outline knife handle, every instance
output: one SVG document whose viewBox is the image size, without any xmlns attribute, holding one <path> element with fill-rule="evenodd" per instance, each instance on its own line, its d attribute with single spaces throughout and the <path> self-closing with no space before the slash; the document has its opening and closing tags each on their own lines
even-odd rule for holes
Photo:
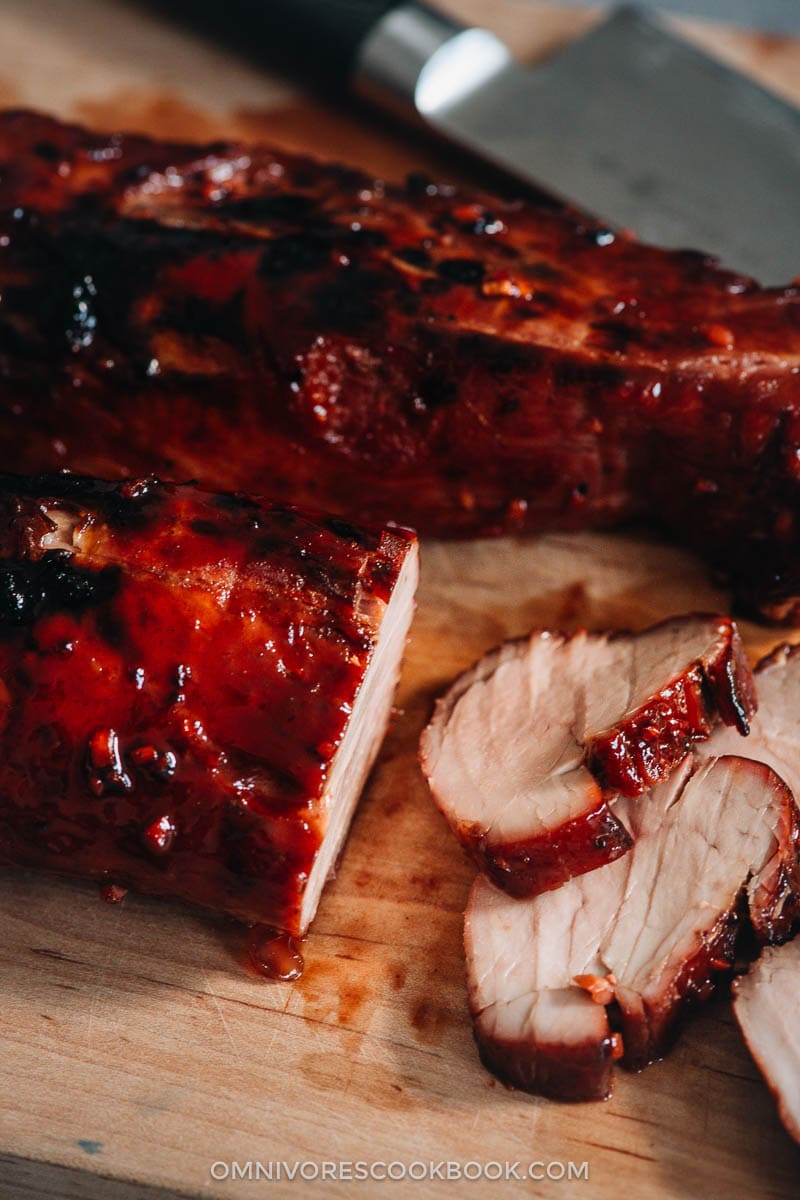
<svg viewBox="0 0 800 1200">
<path fill-rule="evenodd" d="M 317 87 L 340 90 L 347 89 L 357 71 L 360 51 L 374 33 L 378 33 L 385 18 L 393 17 L 412 30 L 412 39 L 419 40 L 418 27 L 434 22 L 458 29 L 424 5 L 396 0 L 190 0 L 161 0 L 160 7 L 201 24 L 210 32 L 220 32 L 234 38 L 252 54 Z"/>
<path fill-rule="evenodd" d="M 464 29 L 423 2 L 412 0 L 155 0 L 156 7 L 172 16 L 197 26 L 209 35 L 221 37 L 252 56 L 320 91 L 371 90 L 373 100 L 386 101 L 376 93 L 384 85 L 409 108 L 413 104 L 414 84 L 427 60 L 440 46 Z"/>
</svg>

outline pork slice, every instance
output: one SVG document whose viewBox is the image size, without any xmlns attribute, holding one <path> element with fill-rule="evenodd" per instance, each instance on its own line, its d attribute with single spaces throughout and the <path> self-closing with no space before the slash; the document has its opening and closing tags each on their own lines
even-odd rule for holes
<svg viewBox="0 0 800 1200">
<path fill-rule="evenodd" d="M 734 729 L 717 726 L 711 740 L 696 744 L 694 751 L 696 758 L 702 762 L 714 755 L 739 755 L 767 765 L 774 770 L 787 785 L 795 798 L 800 800 L 800 646 L 781 645 L 758 664 L 755 674 L 758 696 L 758 710 L 751 718 L 749 736 L 744 740 Z"/>
<path fill-rule="evenodd" d="M 751 717 L 749 737 L 744 742 L 733 729 L 716 729 L 712 741 L 698 744 L 695 751 L 700 760 L 711 754 L 737 754 L 766 763 L 780 775 L 796 797 L 800 798 L 800 646 L 783 645 L 777 648 L 757 666 L 755 675 L 758 697 L 758 711 Z"/>
<path fill-rule="evenodd" d="M 800 1141 L 800 1043 L 797 1032 L 797 1015 L 800 998 L 800 938 L 783 946 L 766 948 L 747 974 L 734 982 L 734 1013 L 746 1042 L 754 1058 L 777 1102 L 779 1114 L 787 1130 L 795 1140 Z"/>
<path fill-rule="evenodd" d="M 2 475 L 0 479 L 0 861 L 91 878 L 203 905 L 251 923 L 265 923 L 301 935 L 312 919 L 386 729 L 413 609 L 418 568 L 416 537 L 402 529 L 365 529 L 259 499 L 146 480 L 112 483 L 69 476 L 25 477 Z"/>
<path fill-rule="evenodd" d="M 750 1050 L 777 1102 L 780 1116 L 791 1136 L 800 1141 L 800 1050 L 794 1030 L 800 993 L 800 943 L 800 939 L 778 948 L 767 948 L 744 976 L 734 982 L 734 1013 Z M 756 672 L 760 705 L 752 723 L 750 736 L 740 751 L 768 765 L 780 775 L 796 796 L 800 796 L 800 650 L 795 646 L 781 646 L 759 665 Z M 710 746 L 726 753 L 733 752 L 739 739 L 728 730 L 718 730 L 711 743 L 697 747 L 698 756 L 703 757 Z"/>
<path fill-rule="evenodd" d="M 512 895 L 523 898 L 559 886 L 572 877 L 612 862 L 631 848 L 631 835 L 622 816 L 609 805 L 617 795 L 636 796 L 666 778 L 695 739 L 708 737 L 717 713 L 745 734 L 756 701 L 735 624 L 727 618 L 692 616 L 667 621 L 639 635 L 579 634 L 569 637 L 540 630 L 491 652 L 458 679 L 440 701 L 421 741 L 421 763 L 435 800 L 457 836 L 494 883 Z"/>
<path fill-rule="evenodd" d="M 601 870 L 573 879 L 560 888 L 526 900 L 513 900 L 480 875 L 474 885 L 464 923 L 470 1010 L 481 1057 L 487 1068 L 511 1085 L 561 1099 L 588 1100 L 609 1096 L 614 1057 L 631 1069 L 640 1069 L 664 1053 L 685 1004 L 710 994 L 716 973 L 732 964 L 739 900 L 743 895 L 757 936 L 766 941 L 785 936 L 796 914 L 799 889 L 796 846 L 798 813 L 788 788 L 768 766 L 736 757 L 717 758 L 699 766 L 689 755 L 667 781 L 656 788 L 645 803 L 620 800 L 635 839 L 631 853 Z"/>
</svg>

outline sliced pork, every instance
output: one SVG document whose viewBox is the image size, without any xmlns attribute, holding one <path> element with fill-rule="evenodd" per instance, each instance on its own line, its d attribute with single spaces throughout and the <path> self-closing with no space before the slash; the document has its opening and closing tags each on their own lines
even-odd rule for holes
<svg viewBox="0 0 800 1200">
<path fill-rule="evenodd" d="M 203 905 L 301 934 L 311 921 L 386 727 L 412 612 L 417 573 L 416 538 L 402 529 L 368 530 L 253 499 L 143 480 L 111 484 L 65 476 L 26 478 L 0 478 L 0 861 L 82 876 Z"/>
<path fill-rule="evenodd" d="M 734 1013 L 749 1048 L 777 1102 L 780 1117 L 792 1137 L 800 1142 L 800 1034 L 798 1024 L 798 1011 L 800 1007 L 800 938 L 781 947 L 767 948 L 746 974 L 734 982 Z"/>
<path fill-rule="evenodd" d="M 800 801 L 800 646 L 785 645 L 778 648 L 759 664 L 755 672 L 758 697 L 758 711 L 751 717 L 749 738 L 744 743 L 733 729 L 717 729 L 711 742 L 697 744 L 695 754 L 702 759 L 711 754 L 738 754 L 766 763 L 776 771 Z"/>
<path fill-rule="evenodd" d="M 700 765 L 689 755 L 668 780 L 656 788 L 646 801 L 619 801 L 635 838 L 631 852 L 616 862 L 529 900 L 513 900 L 479 875 L 464 920 L 470 1007 L 482 1060 L 493 1073 L 514 1086 L 564 1100 L 604 1099 L 609 1093 L 614 1059 L 635 1070 L 661 1056 L 688 1001 L 705 997 L 713 987 L 715 974 L 732 964 L 739 903 L 744 900 L 757 937 L 764 943 L 785 937 L 796 915 L 800 885 L 797 862 L 798 811 L 787 787 L 766 765 L 728 756 Z"/>
<path fill-rule="evenodd" d="M 791 1135 L 800 1142 L 800 1041 L 797 1034 L 797 1015 L 800 1008 L 800 939 L 778 948 L 767 948 L 744 976 L 734 982 L 734 1012 L 749 1048 L 776 1099 L 781 1119 Z M 759 710 L 752 720 L 751 734 L 743 748 L 748 756 L 768 764 L 786 781 L 796 797 L 800 797 L 800 647 L 781 646 L 757 667 Z M 701 757 L 710 749 L 719 748 L 721 752 L 734 752 L 740 739 L 730 731 L 720 730 L 709 744 L 697 747 Z"/>
<path fill-rule="evenodd" d="M 614 861 L 632 846 L 623 815 L 609 804 L 618 795 L 634 797 L 666 778 L 694 740 L 707 737 L 717 714 L 744 734 L 755 705 L 752 681 L 735 626 L 729 619 L 697 616 L 667 621 L 639 635 L 578 634 L 572 637 L 540 631 L 491 652 L 459 678 L 440 701 L 421 742 L 421 762 L 435 799 L 457 836 L 492 880 L 512 896 L 528 896 L 559 886 L 567 879 Z"/>
</svg>

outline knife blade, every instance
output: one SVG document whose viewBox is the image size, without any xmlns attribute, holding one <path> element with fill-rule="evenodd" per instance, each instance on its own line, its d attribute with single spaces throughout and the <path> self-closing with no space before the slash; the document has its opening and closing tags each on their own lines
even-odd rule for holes
<svg viewBox="0 0 800 1200">
<path fill-rule="evenodd" d="M 404 5 L 385 16 L 361 47 L 353 85 L 364 95 L 400 112 L 411 94 L 414 112 L 442 135 L 520 177 L 542 184 L 614 225 L 629 227 L 645 240 L 671 247 L 698 246 L 721 257 L 727 264 L 767 282 L 784 282 L 800 271 L 800 226 L 797 205 L 800 186 L 800 111 L 671 34 L 640 11 L 623 9 L 538 67 L 519 67 L 503 44 L 482 30 L 447 35 L 435 51 L 433 23 L 412 93 L 409 83 L 418 66 L 408 48 L 421 46 L 424 19 Z"/>
<path fill-rule="evenodd" d="M 722 23 L 753 28 L 765 32 L 800 35 L 800 7 L 795 0 L 637 0 L 638 6 L 649 9 L 665 10 Z M 585 7 L 585 0 L 556 0 L 559 5 Z"/>
<path fill-rule="evenodd" d="M 796 208 L 800 189 L 800 111 L 668 31 L 657 19 L 634 8 L 621 8 L 570 45 L 537 66 L 520 66 L 506 45 L 487 30 L 465 27 L 426 5 L 385 0 L 227 0 L 222 10 L 253 46 L 262 46 L 272 60 L 303 71 L 313 83 L 334 84 L 429 129 L 512 176 L 562 197 L 614 226 L 629 228 L 646 241 L 672 248 L 696 247 L 719 257 L 728 266 L 767 283 L 785 283 L 800 273 L 800 226 Z M 197 0 L 191 11 L 207 15 L 218 6 Z"/>
</svg>

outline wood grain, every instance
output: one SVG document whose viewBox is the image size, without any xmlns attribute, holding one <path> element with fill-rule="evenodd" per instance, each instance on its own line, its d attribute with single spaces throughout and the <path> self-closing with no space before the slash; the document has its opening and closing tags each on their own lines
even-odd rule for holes
<svg viewBox="0 0 800 1200">
<path fill-rule="evenodd" d="M 416 764 L 416 740 L 437 691 L 488 646 L 537 624 L 640 627 L 674 612 L 724 608 L 728 602 L 691 558 L 642 538 L 580 535 L 456 546 L 426 543 L 419 607 L 401 688 L 401 711 L 362 803 L 338 878 L 328 889 L 306 948 L 308 971 L 298 985 L 269 984 L 244 971 L 242 936 L 229 922 L 131 896 L 119 909 L 100 904 L 92 887 L 8 871 L 0 875 L 3 934 L 0 950 L 0 1192 L 3 1197 L 144 1200 L 167 1193 L 228 1197 L 266 1194 L 270 1184 L 213 1182 L 212 1161 L 338 1160 L 589 1161 L 589 1182 L 494 1185 L 424 1183 L 272 1185 L 273 1195 L 433 1197 L 488 1194 L 617 1198 L 621 1187 L 632 1196 L 718 1200 L 796 1196 L 800 1155 L 783 1131 L 722 999 L 697 1014 L 671 1058 L 639 1076 L 619 1075 L 613 1100 L 601 1105 L 561 1106 L 507 1091 L 488 1077 L 478 1064 L 465 1011 L 460 919 L 472 871 L 431 804 Z M 7 0 L 0 15 L 0 102 L 33 104 L 101 125 L 203 137 L 225 132 L 263 137 L 356 161 L 391 176 L 417 166 L 443 170 L 433 151 L 363 115 L 338 115 L 203 43 L 121 3 Z M 455 0 L 447 7 L 489 20 L 529 58 L 564 39 L 591 16 L 543 5 Z M 800 99 L 800 45 L 694 26 L 691 32 Z M 755 656 L 775 643 L 775 632 L 747 625 L 746 644 Z"/>
</svg>

